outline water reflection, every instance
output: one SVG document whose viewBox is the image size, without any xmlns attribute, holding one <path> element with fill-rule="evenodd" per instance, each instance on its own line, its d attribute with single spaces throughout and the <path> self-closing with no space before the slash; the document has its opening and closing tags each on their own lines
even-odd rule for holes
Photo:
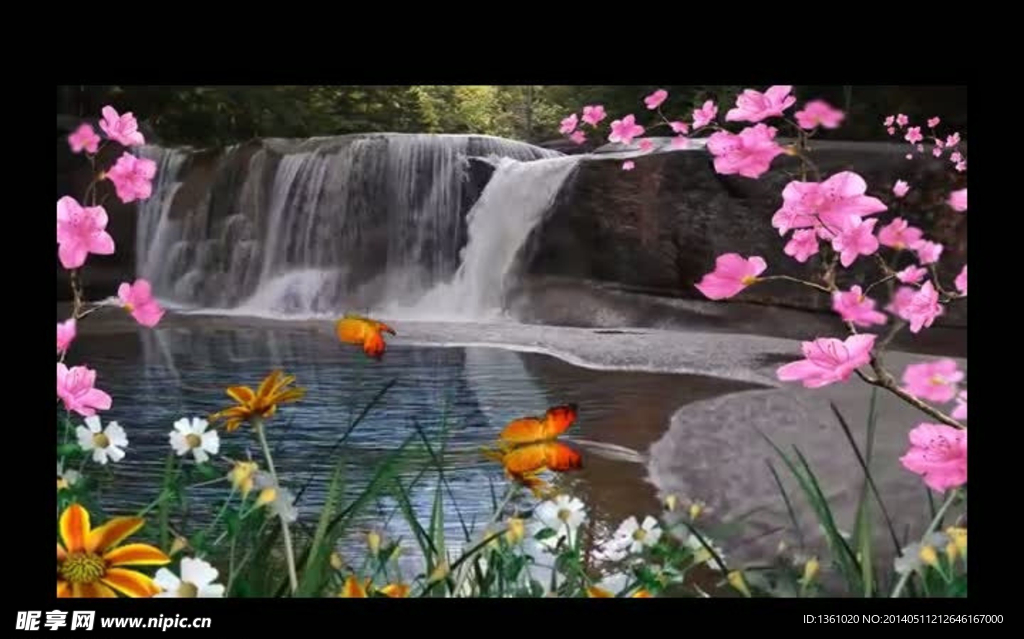
<svg viewBox="0 0 1024 639">
<path fill-rule="evenodd" d="M 100 498 L 111 512 L 138 510 L 158 496 L 172 423 L 180 417 L 205 416 L 232 404 L 224 390 L 228 385 L 255 385 L 274 368 L 285 369 L 308 392 L 302 401 L 282 407 L 266 431 L 283 484 L 297 488 L 312 480 L 299 505 L 300 523 L 312 527 L 323 503 L 329 478 L 339 462 L 344 468 L 346 493 L 350 498 L 362 491 L 380 463 L 420 429 L 435 449 L 445 440 L 445 537 L 455 551 L 465 543 L 465 525 L 477 539 L 492 513 L 492 490 L 500 495 L 506 485 L 503 469 L 480 453 L 510 420 L 531 414 L 542 415 L 549 406 L 571 403 L 580 405 L 579 418 L 562 437 L 584 451 L 584 469 L 555 480 L 589 505 L 594 535 L 605 538 L 625 516 L 659 508 L 654 490 L 646 481 L 646 450 L 667 428 L 669 417 L 680 405 L 742 387 L 711 378 L 643 373 L 610 373 L 579 369 L 551 357 L 489 348 L 435 348 L 390 344 L 382 362 L 370 361 L 360 349 L 340 344 L 327 331 L 303 325 L 207 326 L 199 319 L 146 331 L 131 327 L 99 331 L 77 341 L 71 362 L 84 362 L 99 371 L 98 385 L 116 398 L 104 418 L 121 422 L 131 439 L 126 459 L 110 468 L 116 490 Z M 438 485 L 437 474 L 420 475 L 428 456 L 409 456 L 400 467 L 399 478 L 405 485 L 420 477 L 410 494 L 415 512 L 428 520 Z M 379 528 L 386 519 L 388 535 L 412 538 L 393 498 L 385 496 L 367 506 L 353 530 Z M 188 489 L 190 521 L 205 520 L 228 493 L 227 481 Z M 235 433 L 222 433 L 222 454 L 234 459 L 260 458 L 258 442 L 245 425 Z M 390 387 L 340 448 L 337 443 L 363 409 L 390 383 Z M 346 541 L 352 553 L 363 540 L 355 535 Z"/>
</svg>

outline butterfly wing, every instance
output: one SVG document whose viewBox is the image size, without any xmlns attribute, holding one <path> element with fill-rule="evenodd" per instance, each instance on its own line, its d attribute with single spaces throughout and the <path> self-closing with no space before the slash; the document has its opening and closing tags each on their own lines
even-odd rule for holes
<svg viewBox="0 0 1024 639">
<path fill-rule="evenodd" d="M 563 472 L 580 468 L 582 464 L 582 457 L 577 451 L 563 443 L 555 441 L 546 441 L 517 447 L 506 453 L 502 461 L 507 472 L 514 475 L 521 475 L 535 473 L 545 469 L 557 472 Z"/>
<path fill-rule="evenodd" d="M 575 422 L 578 412 L 578 408 L 576 404 L 569 404 L 550 408 L 545 415 L 544 431 L 547 438 L 553 438 L 559 435 L 565 431 Z"/>
<path fill-rule="evenodd" d="M 511 444 L 526 444 L 538 442 L 546 439 L 544 420 L 534 417 L 525 417 L 513 421 L 506 425 L 500 436 L 501 441 Z"/>
</svg>

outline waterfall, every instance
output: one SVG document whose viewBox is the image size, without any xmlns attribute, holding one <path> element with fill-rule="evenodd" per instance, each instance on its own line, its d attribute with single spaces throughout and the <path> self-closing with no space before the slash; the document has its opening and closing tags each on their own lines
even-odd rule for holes
<svg viewBox="0 0 1024 639">
<path fill-rule="evenodd" d="M 503 158 L 498 162 L 494 173 L 480 197 L 468 214 L 468 242 L 462 254 L 462 262 L 452 280 L 438 285 L 412 308 L 413 315 L 441 319 L 494 319 L 501 315 L 509 277 L 530 234 L 550 208 L 564 183 L 576 167 L 582 156 L 566 156 L 525 162 Z"/>
<path fill-rule="evenodd" d="M 516 204 L 501 197 L 524 198 L 526 208 L 534 207 L 536 185 L 524 184 L 486 198 L 506 210 L 474 212 L 467 223 L 467 212 L 481 196 L 480 180 L 473 181 L 469 158 L 487 158 L 500 164 L 495 176 L 507 181 L 517 172 L 539 160 L 559 162 L 561 154 L 523 143 L 487 136 L 407 134 L 369 134 L 295 140 L 266 139 L 235 146 L 220 152 L 146 147 L 141 151 L 159 164 L 153 196 L 140 207 L 136 247 L 137 273 L 151 281 L 158 298 L 192 308 L 237 310 L 248 313 L 296 315 L 370 309 L 411 302 L 449 281 L 460 267 L 460 251 L 475 238 L 488 236 L 474 227 L 473 219 L 492 219 L 500 224 Z M 477 250 L 467 246 L 464 257 L 478 263 Z M 502 234 L 518 242 L 506 229 Z"/>
</svg>

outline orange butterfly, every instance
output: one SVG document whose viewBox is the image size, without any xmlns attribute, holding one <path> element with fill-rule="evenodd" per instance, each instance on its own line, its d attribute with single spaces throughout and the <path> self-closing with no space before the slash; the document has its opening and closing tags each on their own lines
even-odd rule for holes
<svg viewBox="0 0 1024 639">
<path fill-rule="evenodd" d="M 577 404 L 569 404 L 550 408 L 543 417 L 528 417 L 515 420 L 509 423 L 502 432 L 500 436 L 501 440 L 507 443 L 517 445 L 552 440 L 569 428 L 576 419 L 578 412 Z"/>
<path fill-rule="evenodd" d="M 383 336 L 384 331 L 396 336 L 395 331 L 389 326 L 379 321 L 354 315 L 346 315 L 337 322 L 335 328 L 338 339 L 344 343 L 361 345 L 366 355 L 379 360 L 383 356 L 386 346 Z"/>
</svg>

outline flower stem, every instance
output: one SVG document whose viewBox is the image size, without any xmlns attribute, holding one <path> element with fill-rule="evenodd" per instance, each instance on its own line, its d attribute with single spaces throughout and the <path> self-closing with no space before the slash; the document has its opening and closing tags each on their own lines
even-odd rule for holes
<svg viewBox="0 0 1024 639">
<path fill-rule="evenodd" d="M 958 495 L 958 490 L 953 490 L 938 511 L 925 532 L 922 536 L 922 541 L 936 530 L 945 516 L 947 511 L 955 500 Z M 893 591 L 891 598 L 899 598 L 907 584 L 914 571 L 906 571 L 901 577 Z"/>
<path fill-rule="evenodd" d="M 831 294 L 833 291 L 827 287 L 808 281 L 785 275 L 770 275 L 772 276 L 758 277 L 757 280 L 761 282 L 775 280 L 784 280 L 789 281 L 807 286 L 828 294 Z"/>
<path fill-rule="evenodd" d="M 281 522 L 282 533 L 285 549 L 285 553 L 288 567 L 290 586 L 293 595 L 298 590 L 298 582 L 295 564 L 294 551 L 290 531 L 288 524 L 283 517 L 279 517 Z M 269 471 L 275 484 L 279 486 L 280 484 L 267 441 L 265 436 L 262 419 L 257 418 L 253 420 L 253 425 L 259 439 Z"/>
<path fill-rule="evenodd" d="M 949 416 L 905 391 L 897 385 L 891 374 L 883 368 L 880 360 L 877 356 L 873 356 L 871 362 L 872 368 L 877 376 L 872 379 L 861 376 L 868 383 L 883 388 L 894 394 L 921 411 L 946 425 L 965 430 L 966 426 Z"/>
</svg>

